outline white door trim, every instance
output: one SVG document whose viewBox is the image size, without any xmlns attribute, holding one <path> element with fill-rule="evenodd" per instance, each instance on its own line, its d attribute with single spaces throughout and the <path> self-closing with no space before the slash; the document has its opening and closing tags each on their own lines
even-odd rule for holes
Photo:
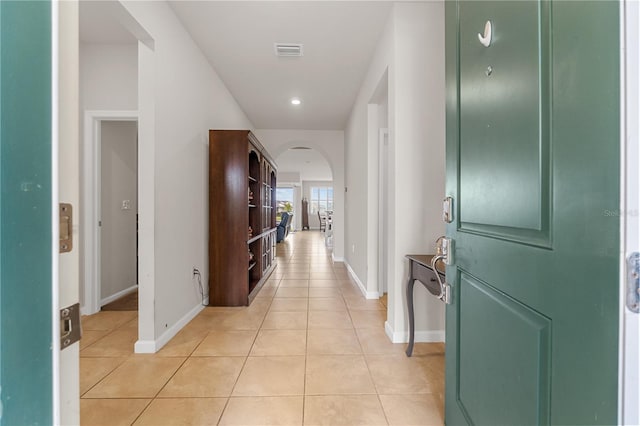
<svg viewBox="0 0 640 426">
<path fill-rule="evenodd" d="M 106 121 L 138 121 L 138 111 L 109 111 L 87 110 L 84 115 L 83 173 L 84 177 L 82 187 L 82 192 L 84 201 L 83 208 L 84 277 L 84 300 L 82 311 L 83 315 L 90 315 L 100 311 L 101 306 L 100 231 L 98 224 L 100 212 L 101 180 L 100 154 L 101 140 L 101 122 Z"/>
<path fill-rule="evenodd" d="M 379 188 L 378 200 L 378 292 L 381 298 L 388 291 L 387 284 L 388 276 L 387 272 L 388 268 L 388 180 L 388 140 L 389 132 L 388 128 L 379 128 L 378 157 L 379 162 L 378 169 L 378 190 Z M 387 255 L 385 257 L 385 250 Z"/>
<path fill-rule="evenodd" d="M 619 348 L 619 424 L 630 425 L 640 425 L 640 368 L 638 361 L 640 354 L 640 314 L 634 313 L 626 308 L 626 259 L 632 252 L 640 252 L 640 172 L 637 167 L 640 162 L 640 81 L 638 77 L 640 70 L 640 4 L 634 0 L 626 0 L 620 3 L 620 41 L 621 45 L 620 84 L 621 150 L 620 209 L 619 213 L 621 230 L 620 298 Z"/>
</svg>

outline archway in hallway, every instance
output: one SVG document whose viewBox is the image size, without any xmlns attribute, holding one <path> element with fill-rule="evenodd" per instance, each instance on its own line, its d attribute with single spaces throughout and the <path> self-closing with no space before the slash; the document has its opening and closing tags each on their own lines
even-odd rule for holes
<svg viewBox="0 0 640 426">
<path fill-rule="evenodd" d="M 325 226 L 321 226 L 321 222 L 333 213 L 334 207 L 334 188 L 333 173 L 329 163 L 322 153 L 308 146 L 294 146 L 280 153 L 275 159 L 278 166 L 278 185 L 277 194 L 278 214 L 284 211 L 289 211 L 294 215 L 291 224 L 291 231 L 308 230 L 327 230 Z M 330 233 L 326 232 L 329 244 L 331 242 Z"/>
</svg>

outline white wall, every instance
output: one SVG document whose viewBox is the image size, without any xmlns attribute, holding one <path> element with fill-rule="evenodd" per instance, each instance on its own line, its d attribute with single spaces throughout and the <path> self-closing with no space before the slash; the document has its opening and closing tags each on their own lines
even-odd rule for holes
<svg viewBox="0 0 640 426">
<path fill-rule="evenodd" d="M 333 256 L 336 261 L 344 261 L 345 209 L 345 199 L 344 195 L 345 179 L 344 131 L 312 130 L 290 130 L 256 129 L 254 133 L 269 152 L 275 158 L 288 149 L 295 146 L 305 146 L 317 150 L 329 163 L 333 176 L 334 198 L 334 214 L 333 221 L 334 237 Z"/>
<path fill-rule="evenodd" d="M 192 277 L 192 271 L 195 266 L 202 272 L 205 291 L 208 280 L 208 129 L 252 129 L 251 123 L 167 4 L 163 2 L 122 1 L 126 10 L 151 36 L 153 42 L 139 43 L 139 136 L 140 162 L 139 166 L 140 238 L 140 293 L 141 297 L 139 335 L 136 351 L 147 352 L 156 350 L 165 343 L 199 310 L 201 299 L 197 284 Z"/>
<path fill-rule="evenodd" d="M 347 248 L 347 262 L 371 294 L 377 293 L 377 200 L 378 130 L 384 123 L 379 123 L 379 103 L 388 109 L 389 145 L 389 203 L 390 211 L 388 280 L 389 288 L 387 332 L 394 341 L 406 341 L 408 328 L 405 294 L 408 265 L 404 256 L 409 253 L 433 253 L 436 238 L 445 232 L 440 210 L 445 188 L 444 178 L 445 164 L 444 29 L 444 4 L 440 2 L 422 3 L 396 3 L 390 17 L 358 96 L 345 131 L 346 182 L 349 189 L 346 196 Z M 418 341 L 441 340 L 444 336 L 444 307 L 438 300 L 428 295 L 425 289 L 418 285 L 416 292 L 416 337 Z M 388 79 L 388 96 L 386 102 L 376 99 L 376 92 L 384 78 Z"/>
<path fill-rule="evenodd" d="M 111 297 L 137 285 L 136 276 L 137 269 L 136 248 L 137 180 L 137 123 L 132 121 L 104 121 L 101 127 L 101 251 L 101 299 L 108 303 Z M 127 199 L 130 204 L 128 209 L 123 209 L 122 202 Z"/>
<path fill-rule="evenodd" d="M 138 97 L 138 53 L 136 44 L 94 44 L 80 43 L 79 48 L 79 95 L 80 117 L 84 117 L 84 112 L 89 110 L 110 111 L 133 111 L 137 109 Z M 84 264 L 85 260 L 84 255 L 88 250 L 83 243 L 80 264 L 82 277 L 85 273 Z M 85 301 L 85 286 L 93 284 L 83 279 L 80 291 L 80 300 Z M 79 121 L 79 134 L 84 135 L 84 120 Z M 80 202 L 83 208 L 90 201 L 81 198 Z M 88 182 L 89 177 L 82 175 L 82 182 Z M 83 144 L 89 142 L 82 140 Z M 88 151 L 85 147 L 82 151 Z M 81 243 L 85 242 L 83 237 Z"/>
<path fill-rule="evenodd" d="M 138 83 L 137 44 L 91 44 L 81 43 L 80 48 L 80 76 L 81 110 L 137 110 Z"/>
</svg>

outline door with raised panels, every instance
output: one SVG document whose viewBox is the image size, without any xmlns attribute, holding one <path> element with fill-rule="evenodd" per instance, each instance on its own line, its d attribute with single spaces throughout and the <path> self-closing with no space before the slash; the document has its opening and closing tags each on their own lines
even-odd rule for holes
<svg viewBox="0 0 640 426">
<path fill-rule="evenodd" d="M 453 258 L 446 277 L 452 288 L 451 304 L 447 306 L 446 342 L 446 421 L 447 425 L 610 424 L 617 424 L 618 348 L 619 176 L 619 4 L 614 1 L 446 1 L 447 133 L 447 195 L 454 198 L 453 222 L 447 225 L 447 236 L 454 241 Z"/>
</svg>

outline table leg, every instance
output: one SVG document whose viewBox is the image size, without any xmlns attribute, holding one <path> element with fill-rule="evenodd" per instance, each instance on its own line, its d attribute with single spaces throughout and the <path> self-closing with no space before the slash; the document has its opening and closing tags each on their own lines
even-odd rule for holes
<svg viewBox="0 0 640 426">
<path fill-rule="evenodd" d="M 409 321 L 409 339 L 408 346 L 406 350 L 406 355 L 411 358 L 414 344 L 414 334 L 415 330 L 414 317 L 413 294 L 413 290 L 415 281 L 411 276 L 408 281 L 407 286 L 406 294 L 408 311 Z"/>
</svg>

